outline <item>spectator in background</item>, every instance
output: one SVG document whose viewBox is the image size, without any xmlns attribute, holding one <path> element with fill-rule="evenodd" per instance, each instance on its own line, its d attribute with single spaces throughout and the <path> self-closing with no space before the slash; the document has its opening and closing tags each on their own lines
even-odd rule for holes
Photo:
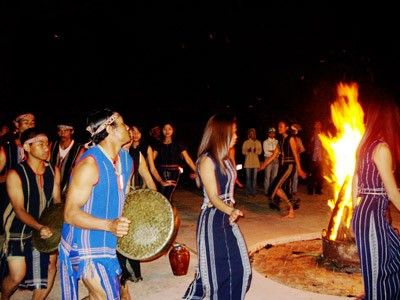
<svg viewBox="0 0 400 300">
<path fill-rule="evenodd" d="M 322 194 L 323 176 L 323 170 L 322 166 L 323 162 L 323 148 L 321 140 L 319 136 L 322 132 L 322 122 L 318 120 L 314 122 L 314 131 L 312 136 L 310 140 L 310 144 L 308 148 L 311 152 L 310 154 L 311 158 L 308 177 L 307 182 L 308 195 L 313 195 L 314 191 L 317 194 Z"/>
<path fill-rule="evenodd" d="M 2 124 L 0 128 L 0 136 L 3 136 L 10 131 L 10 127 L 6 124 Z"/>
<path fill-rule="evenodd" d="M 159 124 L 156 124 L 150 129 L 149 133 L 150 137 L 150 146 L 154 149 L 157 144 L 161 142 L 161 129 Z"/>
<path fill-rule="evenodd" d="M 193 172 L 190 176 L 192 179 L 196 178 L 196 167 L 183 144 L 175 140 L 175 127 L 172 123 L 168 122 L 162 126 L 162 135 L 161 142 L 157 144 L 154 150 L 154 156 L 155 164 L 159 174 L 164 182 L 175 183 L 172 185 L 160 186 L 160 191 L 171 203 L 172 201 L 173 195 L 180 177 L 180 167 L 182 157 Z"/>
<path fill-rule="evenodd" d="M 244 163 L 244 167 L 246 174 L 246 193 L 247 197 L 256 197 L 258 192 L 257 185 L 257 170 L 260 166 L 259 156 L 262 152 L 262 146 L 260 141 L 256 137 L 256 130 L 253 128 L 248 128 L 247 135 L 248 139 L 243 143 L 242 148 L 242 153 L 245 157 Z"/>
<path fill-rule="evenodd" d="M 68 187 L 69 178 L 76 161 L 80 160 L 79 159 L 86 149 L 84 144 L 79 143 L 73 138 L 74 130 L 73 124 L 69 122 L 64 122 L 57 125 L 57 129 L 58 139 L 51 143 L 50 150 L 50 162 L 55 165 L 60 169 L 61 177 L 61 188 L 62 202 L 65 202 L 65 199 Z"/>
<path fill-rule="evenodd" d="M 279 155 L 265 168 L 264 185 L 264 194 L 268 197 L 268 191 L 271 183 L 277 175 L 279 167 Z M 276 129 L 273 127 L 269 127 L 268 132 L 268 137 L 263 143 L 264 161 L 268 159 L 273 153 L 278 144 L 278 140 L 275 138 L 276 134 Z M 271 209 L 276 209 L 276 207 L 272 201 L 269 201 L 269 205 Z M 271 200 L 270 198 L 267 199 Z"/>
<path fill-rule="evenodd" d="M 0 147 L 4 144 L 11 140 L 16 132 L 17 131 L 12 130 L 11 125 L 10 127 L 7 123 L 3 123 L 0 127 Z"/>
<path fill-rule="evenodd" d="M 153 176 L 153 178 L 162 186 L 168 186 L 173 184 L 170 182 L 164 182 L 157 170 L 155 166 L 154 159 L 154 155 L 152 147 L 146 141 L 142 139 L 142 127 L 135 125 L 131 125 L 129 131 L 130 131 L 131 141 L 127 144 L 123 146 L 131 155 L 134 161 L 134 175 L 132 183 L 132 186 L 136 188 L 144 188 L 148 187 L 145 179 L 144 181 L 139 168 L 141 160 L 144 159 L 146 163 L 148 169 Z"/>
</svg>

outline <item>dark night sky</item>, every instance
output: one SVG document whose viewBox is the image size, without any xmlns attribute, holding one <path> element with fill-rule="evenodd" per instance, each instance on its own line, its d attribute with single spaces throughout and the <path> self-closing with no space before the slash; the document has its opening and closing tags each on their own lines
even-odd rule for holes
<svg viewBox="0 0 400 300">
<path fill-rule="evenodd" d="M 200 123 L 202 127 L 206 119 L 214 112 L 228 110 L 236 114 L 243 127 L 252 126 L 262 129 L 274 123 L 277 117 L 286 114 L 302 124 L 316 117 L 328 115 L 332 92 L 339 81 L 359 81 L 362 85 L 377 84 L 393 87 L 398 83 L 399 49 L 398 21 L 393 4 L 376 3 L 355 5 L 336 1 L 319 1 L 312 4 L 308 1 L 245 1 L 241 0 L 169 1 L 65 1 L 45 0 L 41 2 L 22 0 L 18 1 L 3 1 L 0 8 L 1 41 L 0 76 L 1 118 L 13 115 L 22 105 L 38 115 L 38 119 L 52 124 L 60 118 L 75 118 L 83 121 L 87 111 L 96 107 L 112 106 L 122 112 L 128 120 L 148 123 L 166 118 L 182 124 Z M 43 113 L 49 108 L 54 114 Z"/>
</svg>

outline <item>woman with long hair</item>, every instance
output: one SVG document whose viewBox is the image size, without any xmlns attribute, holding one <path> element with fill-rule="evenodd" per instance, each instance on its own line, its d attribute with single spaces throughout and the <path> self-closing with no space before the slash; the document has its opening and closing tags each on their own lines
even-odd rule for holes
<svg viewBox="0 0 400 300">
<path fill-rule="evenodd" d="M 198 157 L 196 163 L 198 175 L 196 181 L 198 186 L 202 187 L 204 198 L 197 224 L 197 248 L 199 255 L 195 278 L 186 291 L 183 299 L 217 299 L 242 300 L 249 289 L 252 277 L 252 272 L 247 247 L 236 221 L 243 215 L 242 211 L 234 207 L 235 202 L 234 195 L 234 188 L 237 175 L 234 165 L 229 155 L 229 151 L 235 144 L 237 139 L 235 118 L 221 114 L 216 114 L 209 119 L 206 125 L 198 151 Z"/>
<path fill-rule="evenodd" d="M 400 237 L 387 218 L 389 200 L 393 203 L 396 209 L 400 211 L 400 194 L 396 180 L 399 171 L 400 153 L 400 139 L 398 127 L 400 123 L 400 113 L 399 106 L 386 95 L 381 93 L 376 99 L 366 102 L 365 119 L 365 132 L 358 146 L 356 157 L 356 166 L 352 184 L 353 213 L 352 220 L 352 228 L 357 246 L 360 259 L 365 294 L 361 295 L 357 299 L 400 299 Z"/>
</svg>

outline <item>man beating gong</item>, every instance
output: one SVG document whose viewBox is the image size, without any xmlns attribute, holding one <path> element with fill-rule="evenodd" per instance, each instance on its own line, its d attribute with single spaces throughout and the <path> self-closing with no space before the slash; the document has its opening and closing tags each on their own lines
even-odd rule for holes
<svg viewBox="0 0 400 300">
<path fill-rule="evenodd" d="M 127 151 L 121 149 L 130 139 L 128 128 L 120 114 L 108 108 L 90 112 L 86 121 L 91 141 L 90 148 L 84 153 L 71 174 L 70 185 L 65 202 L 64 221 L 59 249 L 60 271 L 62 294 L 62 299 L 69 300 L 78 300 L 78 280 L 81 278 L 88 290 L 90 299 L 121 299 L 121 294 L 119 280 L 121 269 L 116 253 L 117 238 L 127 234 L 130 222 L 127 218 L 121 216 L 126 195 L 130 190 L 129 182 L 132 175 L 132 159 Z"/>
</svg>

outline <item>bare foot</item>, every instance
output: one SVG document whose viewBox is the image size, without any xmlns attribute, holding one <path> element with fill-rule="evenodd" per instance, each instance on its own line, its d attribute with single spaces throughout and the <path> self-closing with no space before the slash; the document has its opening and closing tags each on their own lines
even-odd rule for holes
<svg viewBox="0 0 400 300">
<path fill-rule="evenodd" d="M 358 300 L 364 300 L 365 298 L 365 294 L 363 291 L 363 293 L 356 297 L 355 299 Z"/>
<path fill-rule="evenodd" d="M 127 284 L 123 285 L 121 285 L 121 295 L 120 300 L 131 300 L 131 297 L 129 292 L 129 288 Z"/>
<path fill-rule="evenodd" d="M 281 219 L 294 219 L 295 218 L 294 213 L 289 212 L 287 215 L 281 217 Z"/>
</svg>

